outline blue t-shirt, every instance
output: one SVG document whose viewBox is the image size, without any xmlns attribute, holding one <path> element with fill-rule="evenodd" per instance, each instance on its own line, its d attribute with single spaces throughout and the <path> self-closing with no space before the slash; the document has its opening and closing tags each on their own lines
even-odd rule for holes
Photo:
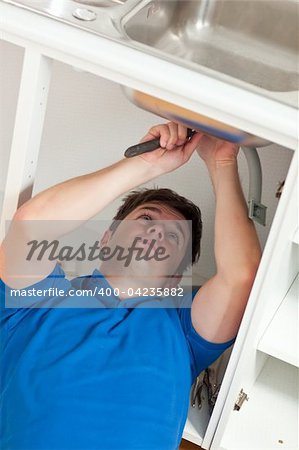
<svg viewBox="0 0 299 450">
<path fill-rule="evenodd" d="M 69 281 L 60 267 L 56 266 L 53 272 L 45 279 L 33 285 L 37 290 L 53 288 L 47 298 L 20 297 L 18 307 L 5 307 L 5 296 L 12 292 L 0 281 L 1 313 L 0 323 L 1 339 L 1 381 L 0 448 L 14 450 L 74 449 L 89 450 L 173 450 L 178 448 L 187 416 L 190 388 L 196 376 L 216 359 L 233 341 L 222 344 L 210 343 L 199 336 L 191 325 L 191 308 L 152 308 L 145 298 L 122 300 L 114 296 L 96 295 L 88 299 L 88 307 L 82 308 L 82 298 L 75 294 L 78 289 L 110 288 L 110 284 L 97 270 L 90 277 L 81 277 Z M 69 300 L 70 304 L 63 303 L 57 289 L 65 293 L 64 301 Z M 29 293 L 30 287 L 23 290 Z"/>
</svg>

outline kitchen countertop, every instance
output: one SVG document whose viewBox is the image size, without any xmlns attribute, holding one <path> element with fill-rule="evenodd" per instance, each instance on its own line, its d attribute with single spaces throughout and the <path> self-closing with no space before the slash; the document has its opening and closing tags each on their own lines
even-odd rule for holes
<svg viewBox="0 0 299 450">
<path fill-rule="evenodd" d="M 110 38 L 93 34 L 89 32 L 15 6 L 0 2 L 0 38 L 54 59 L 146 93 L 223 122 L 291 149 L 296 150 L 298 143 L 298 92 L 275 93 L 274 98 L 269 98 L 266 92 L 251 91 L 230 83 L 227 79 L 220 80 L 204 72 L 195 71 L 145 52 L 138 48 L 134 48 L 134 43 L 115 37 Z"/>
</svg>

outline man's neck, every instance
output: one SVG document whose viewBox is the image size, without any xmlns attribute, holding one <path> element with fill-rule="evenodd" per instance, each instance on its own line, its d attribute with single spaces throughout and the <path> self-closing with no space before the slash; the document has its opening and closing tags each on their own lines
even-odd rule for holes
<svg viewBox="0 0 299 450">
<path fill-rule="evenodd" d="M 111 270 L 106 264 L 102 264 L 99 269 L 113 289 L 116 289 L 119 293 L 118 297 L 122 300 L 132 297 L 151 295 L 150 292 L 151 287 L 153 293 L 158 288 L 164 288 L 167 284 L 167 278 L 160 276 L 146 275 L 143 273 L 132 273 L 124 270 L 120 271 L 115 276 L 116 270 Z"/>
</svg>

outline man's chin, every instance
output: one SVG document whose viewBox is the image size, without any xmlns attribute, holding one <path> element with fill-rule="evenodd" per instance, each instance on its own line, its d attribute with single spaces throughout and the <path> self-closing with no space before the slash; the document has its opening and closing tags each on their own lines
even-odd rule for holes
<svg viewBox="0 0 299 450">
<path fill-rule="evenodd" d="M 151 278 L 154 280 L 159 280 L 163 279 L 167 280 L 168 276 L 163 274 L 164 270 L 160 267 L 159 262 L 152 260 L 148 261 L 142 260 L 139 261 L 133 260 L 127 266 L 121 261 L 109 261 L 108 265 L 106 261 L 101 264 L 101 271 L 107 275 L 116 277 L 120 276 L 133 277 L 137 277 L 141 279 L 147 279 Z"/>
</svg>

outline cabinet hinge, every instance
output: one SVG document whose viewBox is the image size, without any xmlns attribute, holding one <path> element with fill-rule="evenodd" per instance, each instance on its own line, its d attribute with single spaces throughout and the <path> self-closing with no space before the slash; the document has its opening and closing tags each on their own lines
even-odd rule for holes
<svg viewBox="0 0 299 450">
<path fill-rule="evenodd" d="M 234 410 L 235 410 L 239 411 L 245 400 L 248 401 L 249 397 L 247 395 L 243 390 L 243 388 L 239 391 L 238 397 L 234 405 Z"/>
</svg>

